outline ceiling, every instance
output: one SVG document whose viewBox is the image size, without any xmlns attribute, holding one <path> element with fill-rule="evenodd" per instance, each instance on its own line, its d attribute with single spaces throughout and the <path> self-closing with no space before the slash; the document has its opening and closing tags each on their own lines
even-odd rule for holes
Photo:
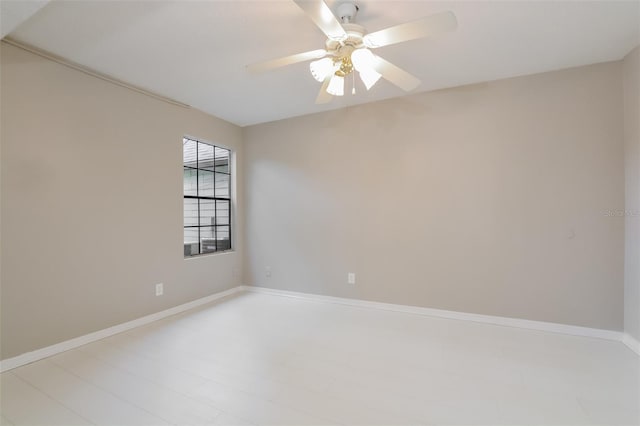
<svg viewBox="0 0 640 426">
<path fill-rule="evenodd" d="M 0 36 L 3 38 L 43 7 L 50 1 L 48 0 L 30 0 L 26 1 L 10 0 L 0 0 Z"/>
<path fill-rule="evenodd" d="M 271 121 L 405 95 L 403 91 L 383 80 L 367 92 L 361 86 L 355 95 L 348 94 L 325 105 L 314 105 L 320 84 L 313 79 L 305 62 L 257 75 L 249 74 L 245 68 L 248 64 L 324 47 L 324 36 L 295 3 L 289 0 L 167 1 L 144 0 L 132 1 L 101 1 L 53 0 L 10 33 L 10 37 L 129 83 L 189 105 L 241 126 Z M 458 17 L 458 29 L 454 32 L 377 49 L 376 53 L 420 78 L 423 83 L 413 92 L 419 92 L 620 59 L 640 42 L 640 1 L 389 1 L 359 0 L 360 11 L 356 20 L 370 32 L 449 9 Z M 336 8 L 337 1 L 327 0 L 329 7 Z"/>
</svg>

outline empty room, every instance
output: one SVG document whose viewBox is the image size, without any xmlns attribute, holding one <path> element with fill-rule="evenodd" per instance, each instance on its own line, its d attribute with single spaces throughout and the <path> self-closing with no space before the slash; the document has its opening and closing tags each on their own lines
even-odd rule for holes
<svg viewBox="0 0 640 426">
<path fill-rule="evenodd" d="M 505 425 L 640 425 L 640 1 L 214 0 L 0 0 L 0 425 L 293 425 Z"/>
</svg>

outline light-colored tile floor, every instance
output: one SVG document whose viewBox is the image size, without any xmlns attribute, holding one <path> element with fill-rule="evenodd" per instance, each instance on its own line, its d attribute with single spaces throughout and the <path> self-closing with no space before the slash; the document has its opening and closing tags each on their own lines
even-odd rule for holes
<svg viewBox="0 0 640 426">
<path fill-rule="evenodd" d="M 583 425 L 640 425 L 640 357 L 618 342 L 369 309 L 264 294 L 246 293 L 1 374 L 1 423 L 9 425 L 165 425 Z"/>
</svg>

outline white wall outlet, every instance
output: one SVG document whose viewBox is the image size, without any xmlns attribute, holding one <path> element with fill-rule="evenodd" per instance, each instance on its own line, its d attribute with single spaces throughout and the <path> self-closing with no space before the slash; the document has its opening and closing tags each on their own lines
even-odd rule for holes
<svg viewBox="0 0 640 426">
<path fill-rule="evenodd" d="M 159 283 L 155 285 L 155 294 L 156 296 L 160 296 L 163 295 L 163 283 Z"/>
<path fill-rule="evenodd" d="M 355 284 L 356 282 L 356 274 L 354 273 L 348 273 L 348 284 Z"/>
<path fill-rule="evenodd" d="M 271 266 L 266 266 L 265 269 L 265 276 L 268 278 L 270 278 L 272 273 Z"/>
</svg>

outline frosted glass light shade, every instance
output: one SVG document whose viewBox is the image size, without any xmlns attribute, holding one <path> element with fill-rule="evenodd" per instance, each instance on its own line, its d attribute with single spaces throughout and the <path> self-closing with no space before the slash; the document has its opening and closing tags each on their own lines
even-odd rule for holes
<svg viewBox="0 0 640 426">
<path fill-rule="evenodd" d="M 333 59 L 327 57 L 310 63 L 310 70 L 313 77 L 319 82 L 323 82 L 330 73 L 334 72 L 336 67 L 333 62 Z"/>
<path fill-rule="evenodd" d="M 364 69 L 359 72 L 360 77 L 367 90 L 368 90 L 381 78 L 381 74 L 380 74 L 370 67 L 369 69 Z"/>
<path fill-rule="evenodd" d="M 376 57 L 369 49 L 365 48 L 355 49 L 351 54 L 351 60 L 355 69 L 359 72 L 360 77 L 366 88 L 368 90 L 380 79 L 381 75 L 374 68 Z"/>
<path fill-rule="evenodd" d="M 351 53 L 351 60 L 355 69 L 360 72 L 364 70 L 373 70 L 375 63 L 375 56 L 369 49 L 363 48 L 355 50 Z"/>
<path fill-rule="evenodd" d="M 339 76 L 335 74 L 331 79 L 327 88 L 327 92 L 332 95 L 337 96 L 344 96 L 344 77 Z"/>
</svg>

